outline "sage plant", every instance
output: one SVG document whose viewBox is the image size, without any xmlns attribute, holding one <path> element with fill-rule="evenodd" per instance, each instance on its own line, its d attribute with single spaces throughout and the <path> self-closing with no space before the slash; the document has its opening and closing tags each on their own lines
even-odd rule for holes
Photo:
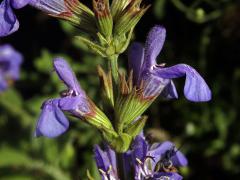
<svg viewBox="0 0 240 180">
<path fill-rule="evenodd" d="M 147 117 L 144 113 L 159 95 L 168 99 L 177 98 L 178 96 L 173 80 L 176 78 L 185 77 L 184 94 L 189 101 L 198 102 L 203 102 L 211 100 L 211 92 L 208 86 L 204 80 L 196 70 L 190 66 L 185 64 L 178 64 L 167 68 L 165 62 L 157 64 L 157 57 L 162 49 L 166 36 L 166 30 L 163 26 L 157 25 L 152 28 L 147 37 L 145 45 L 135 42 L 129 48 L 128 47 L 135 27 L 138 22 L 150 6 L 142 5 L 142 0 L 112 0 L 110 4 L 108 0 L 92 0 L 93 10 L 77 0 L 3 0 L 0 6 L 0 20 L 1 26 L 0 35 L 5 36 L 14 32 L 19 28 L 19 23 L 14 13 L 15 9 L 23 8 L 24 6 L 29 5 L 42 11 L 53 17 L 65 20 L 80 30 L 80 35 L 75 38 L 86 44 L 92 52 L 107 59 L 109 65 L 107 71 L 98 66 L 98 72 L 101 83 L 101 88 L 104 95 L 103 101 L 107 101 L 113 114 L 107 113 L 109 109 L 104 106 L 102 109 L 90 99 L 85 91 L 81 87 L 74 73 L 66 60 L 60 57 L 53 59 L 53 67 L 59 78 L 65 84 L 66 88 L 62 93 L 60 97 L 46 100 L 43 104 L 41 113 L 36 126 L 35 137 L 44 136 L 49 138 L 53 138 L 61 135 L 67 131 L 69 127 L 69 122 L 65 113 L 75 117 L 97 129 L 102 136 L 104 144 L 104 149 L 97 145 L 94 148 L 95 159 L 101 176 L 103 180 L 133 179 L 137 180 L 148 179 L 166 179 L 177 180 L 182 178 L 177 169 L 178 167 L 187 165 L 187 159 L 174 144 L 168 141 L 151 144 L 147 141 L 143 134 L 144 127 L 147 121 Z M 128 49 L 128 74 L 119 71 L 118 64 L 118 56 Z"/>
</svg>

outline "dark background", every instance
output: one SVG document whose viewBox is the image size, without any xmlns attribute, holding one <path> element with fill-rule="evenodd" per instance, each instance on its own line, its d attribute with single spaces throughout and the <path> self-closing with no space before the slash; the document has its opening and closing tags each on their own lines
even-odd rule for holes
<svg viewBox="0 0 240 180">
<path fill-rule="evenodd" d="M 150 28 L 156 24 L 161 24 L 167 28 L 167 37 L 165 45 L 158 59 L 159 64 L 165 62 L 169 66 L 179 63 L 185 63 L 195 67 L 204 78 L 213 92 L 213 100 L 208 103 L 193 103 L 185 100 L 182 92 L 184 79 L 175 80 L 180 98 L 177 100 L 166 101 L 160 98 L 155 102 L 145 114 L 149 115 L 145 134 L 150 134 L 156 140 L 173 140 L 186 155 L 189 161 L 189 166 L 180 170 L 185 179 L 240 179 L 240 123 L 239 119 L 240 67 L 237 63 L 240 59 L 240 2 L 232 0 L 221 0 L 217 1 L 211 0 L 155 0 L 143 2 L 152 4 L 152 6 L 136 27 L 134 39 L 143 43 Z M 100 134 L 94 129 L 76 119 L 72 119 L 70 129 L 67 133 L 56 139 L 34 138 L 33 133 L 42 102 L 47 99 L 57 97 L 59 92 L 65 88 L 52 71 L 52 58 L 60 55 L 65 57 L 71 64 L 82 86 L 88 94 L 97 104 L 101 103 L 99 93 L 99 85 L 96 70 L 96 64 L 106 65 L 106 61 L 88 52 L 84 45 L 74 40 L 73 35 L 78 33 L 74 28 L 65 23 L 52 18 L 37 10 L 29 7 L 15 11 L 20 22 L 20 27 L 19 31 L 8 37 L 0 39 L 0 44 L 9 43 L 24 55 L 24 60 L 20 80 L 6 92 L 0 94 L 0 179 L 77 179 L 86 177 L 86 170 L 89 169 L 94 178 L 98 175 L 93 158 L 92 151 L 93 145 L 101 141 Z M 126 52 L 120 58 L 121 67 L 126 68 L 127 60 Z"/>
</svg>

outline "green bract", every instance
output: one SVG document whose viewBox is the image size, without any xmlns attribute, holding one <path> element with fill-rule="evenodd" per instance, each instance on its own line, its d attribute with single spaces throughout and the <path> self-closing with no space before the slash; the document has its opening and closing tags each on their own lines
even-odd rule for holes
<svg viewBox="0 0 240 180">
<path fill-rule="evenodd" d="M 132 32 L 134 28 L 149 7 L 150 6 L 141 6 L 142 0 L 125 0 L 121 1 L 117 0 L 113 0 L 110 6 L 109 0 L 92 0 L 93 10 L 90 9 L 82 3 L 76 0 L 72 1 L 67 0 L 66 4 L 69 11 L 68 13 L 62 13 L 57 16 L 58 17 L 68 21 L 75 26 L 87 34 L 87 36 L 77 36 L 78 40 L 82 41 L 89 46 L 92 51 L 97 54 L 107 58 L 114 55 L 118 55 L 125 51 L 127 47 L 132 36 Z"/>
</svg>

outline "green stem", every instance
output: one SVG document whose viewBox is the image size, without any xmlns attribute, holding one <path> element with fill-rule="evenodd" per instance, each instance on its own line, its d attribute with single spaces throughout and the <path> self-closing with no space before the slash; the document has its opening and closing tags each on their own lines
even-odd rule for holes
<svg viewBox="0 0 240 180">
<path fill-rule="evenodd" d="M 110 57 L 108 57 L 109 61 L 109 68 L 111 69 L 112 75 L 114 82 L 115 86 L 117 84 L 118 80 L 118 55 L 114 55 Z"/>
</svg>

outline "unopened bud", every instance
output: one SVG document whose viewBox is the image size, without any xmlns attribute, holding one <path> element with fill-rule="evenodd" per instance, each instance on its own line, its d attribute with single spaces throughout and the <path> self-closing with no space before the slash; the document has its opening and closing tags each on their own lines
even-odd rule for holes
<svg viewBox="0 0 240 180">
<path fill-rule="evenodd" d="M 101 34 L 107 39 L 109 39 L 110 38 L 112 34 L 113 24 L 112 16 L 110 12 L 109 3 L 109 1 L 107 0 L 93 0 L 93 6 L 96 19 L 98 28 Z"/>
</svg>

